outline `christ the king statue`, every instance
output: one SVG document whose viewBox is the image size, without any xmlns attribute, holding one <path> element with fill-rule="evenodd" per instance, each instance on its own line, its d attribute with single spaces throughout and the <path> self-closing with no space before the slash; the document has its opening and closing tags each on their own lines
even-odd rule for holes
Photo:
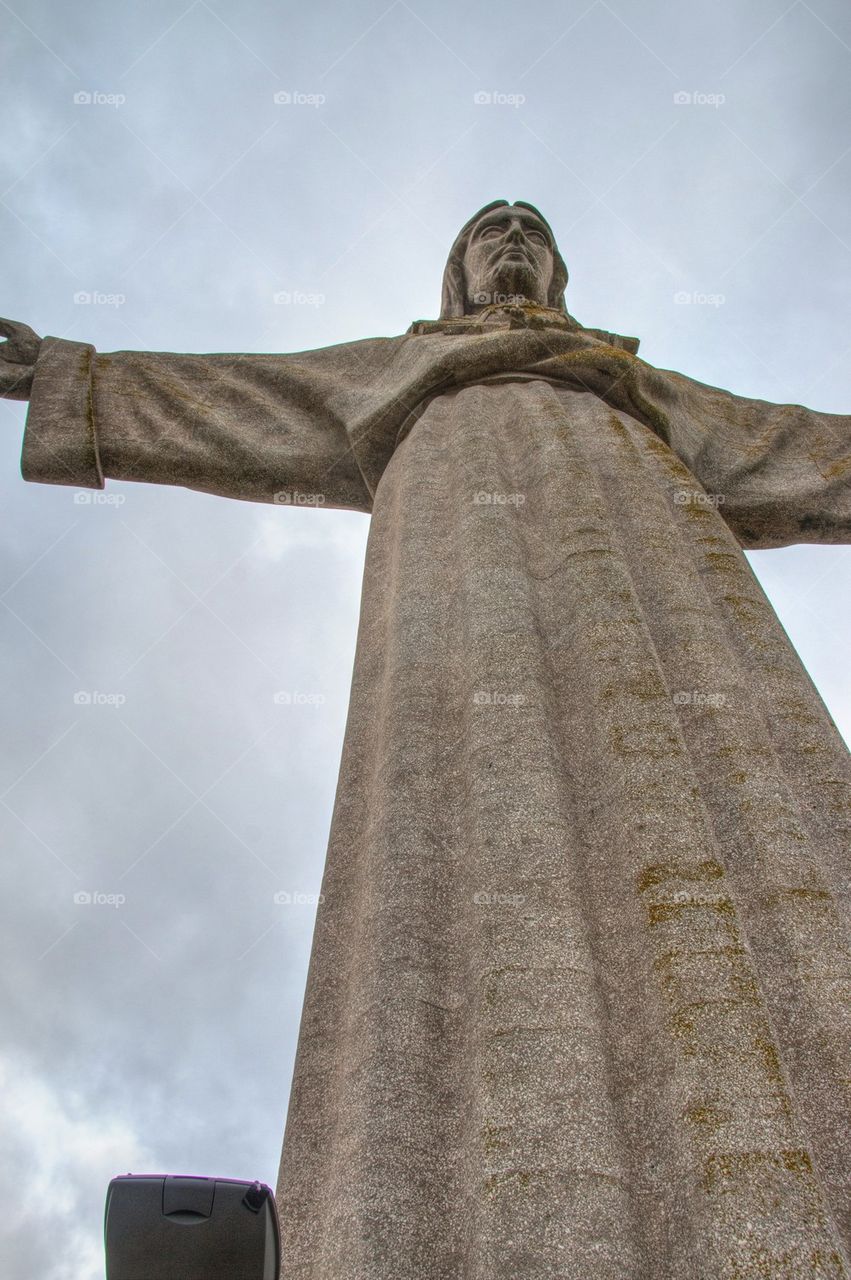
<svg viewBox="0 0 851 1280">
<path fill-rule="evenodd" d="M 529 204 L 495 201 L 467 222 L 449 253 L 439 320 L 416 322 L 408 333 L 289 355 L 107 353 L 4 321 L 0 393 L 30 401 L 21 466 L 27 480 L 101 489 L 106 478 L 177 485 L 261 503 L 321 495 L 324 506 L 372 513 L 360 625 L 344 748 L 301 1024 L 278 1192 L 286 1280 L 753 1280 L 851 1277 L 851 1152 L 849 759 L 838 732 L 749 567 L 742 548 L 851 541 L 851 418 L 740 397 L 641 361 L 636 340 L 580 325 L 564 307 L 567 272 L 547 221 Z"/>
</svg>

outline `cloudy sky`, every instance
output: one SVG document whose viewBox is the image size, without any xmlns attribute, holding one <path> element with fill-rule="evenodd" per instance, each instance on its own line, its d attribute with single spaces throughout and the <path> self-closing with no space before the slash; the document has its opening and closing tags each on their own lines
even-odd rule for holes
<svg viewBox="0 0 851 1280">
<path fill-rule="evenodd" d="M 3 51 L 0 168 L 3 314 L 103 350 L 290 351 L 405 330 L 413 319 L 437 315 L 442 264 L 458 227 L 494 197 L 531 200 L 550 218 L 571 271 L 568 306 L 584 323 L 640 336 L 644 359 L 750 396 L 851 413 L 851 12 L 845 0 L 723 0 L 695 7 L 667 0 L 397 0 L 285 2 L 278 0 L 0 0 Z M 364 515 L 258 506 L 184 491 L 111 483 L 105 501 L 68 489 L 23 484 L 18 467 L 25 406 L 0 401 L 3 683 L 6 716 L 0 764 L 4 999 L 1 1062 L 2 1271 L 7 1280 L 92 1280 L 102 1275 L 101 1214 L 107 1180 L 120 1171 L 172 1171 L 275 1180 L 310 942 L 344 726 L 368 519 Z M 849 550 L 796 547 L 751 556 L 753 566 L 846 738 L 851 735 Z"/>
</svg>

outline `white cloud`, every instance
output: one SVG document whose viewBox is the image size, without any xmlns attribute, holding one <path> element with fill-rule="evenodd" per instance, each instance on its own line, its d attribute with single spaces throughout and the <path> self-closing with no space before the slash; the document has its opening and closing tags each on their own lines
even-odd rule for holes
<svg viewBox="0 0 851 1280">
<path fill-rule="evenodd" d="M 7 1208 L 0 1220 L 0 1252 L 5 1280 L 81 1280 L 103 1280 L 102 1216 L 107 1186 L 113 1176 L 130 1171 L 152 1171 L 152 1156 L 126 1116 L 90 1113 L 78 1091 L 60 1089 L 36 1070 L 31 1060 L 9 1053 L 0 1056 L 0 1093 L 4 1103 L 0 1119 L 0 1200 Z"/>
</svg>

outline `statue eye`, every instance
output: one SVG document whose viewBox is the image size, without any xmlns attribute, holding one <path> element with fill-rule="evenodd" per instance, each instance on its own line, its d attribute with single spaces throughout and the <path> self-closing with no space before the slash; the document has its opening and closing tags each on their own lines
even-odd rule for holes
<svg viewBox="0 0 851 1280">
<path fill-rule="evenodd" d="M 500 227 L 496 225 L 491 225 L 484 228 L 480 233 L 480 238 L 492 238 L 501 235 L 502 231 Z"/>
<path fill-rule="evenodd" d="M 534 229 L 529 229 L 526 234 L 528 238 L 544 245 L 548 244 L 548 239 L 544 233 Z"/>
</svg>

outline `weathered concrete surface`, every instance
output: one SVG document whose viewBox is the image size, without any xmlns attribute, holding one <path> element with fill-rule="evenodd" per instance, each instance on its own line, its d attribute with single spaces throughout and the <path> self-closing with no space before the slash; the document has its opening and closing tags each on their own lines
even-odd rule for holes
<svg viewBox="0 0 851 1280">
<path fill-rule="evenodd" d="M 446 315 L 405 335 L 290 356 L 98 355 L 86 345 L 47 340 L 38 355 L 23 461 L 29 479 L 97 486 L 107 476 L 195 487 L 261 502 L 320 492 L 326 504 L 373 511 L 351 707 L 305 1004 L 279 1187 L 286 1280 L 733 1280 L 848 1276 L 851 1227 L 849 1112 L 849 761 L 837 732 L 747 565 L 740 547 L 851 540 L 850 419 L 738 398 L 643 363 L 631 341 L 583 330 L 551 308 L 564 284 L 556 272 L 541 303 Z"/>
<path fill-rule="evenodd" d="M 846 1276 L 849 1223 L 848 961 L 840 918 L 847 879 L 847 754 L 727 526 L 671 451 L 649 429 L 591 396 L 539 381 L 476 385 L 435 399 L 391 460 L 376 495 L 350 715 L 306 1003 L 279 1191 L 291 1277 L 573 1278 Z"/>
</svg>

